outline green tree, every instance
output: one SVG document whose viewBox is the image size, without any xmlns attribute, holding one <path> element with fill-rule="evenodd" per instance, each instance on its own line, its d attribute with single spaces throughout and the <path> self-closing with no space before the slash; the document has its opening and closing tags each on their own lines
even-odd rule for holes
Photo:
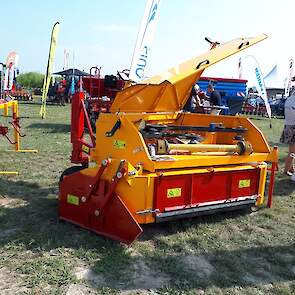
<svg viewBox="0 0 295 295">
<path fill-rule="evenodd" d="M 43 86 L 44 74 L 43 74 L 36 72 L 28 72 L 26 73 L 21 74 L 17 77 L 17 81 L 22 87 L 31 88 L 42 88 Z"/>
</svg>

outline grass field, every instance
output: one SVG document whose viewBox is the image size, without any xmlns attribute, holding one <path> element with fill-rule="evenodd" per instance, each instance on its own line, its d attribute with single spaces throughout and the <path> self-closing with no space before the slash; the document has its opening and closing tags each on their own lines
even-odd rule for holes
<svg viewBox="0 0 295 295">
<path fill-rule="evenodd" d="M 67 223 L 59 222 L 57 216 L 58 179 L 63 170 L 70 166 L 70 107 L 48 106 L 47 119 L 42 121 L 39 116 L 39 106 L 34 104 L 21 104 L 22 127 L 26 135 L 22 141 L 22 148 L 39 149 L 39 154 L 18 154 L 3 151 L 12 148 L 0 137 L 0 170 L 19 170 L 19 176 L 1 176 L 0 181 L 0 294 L 117 294 L 192 294 L 295 294 L 295 184 L 281 174 L 277 174 L 273 209 L 263 208 L 250 214 L 234 213 L 220 214 L 144 227 L 144 234 L 130 247 L 105 239 Z M 261 127 L 272 144 L 277 144 L 283 125 L 283 120 L 273 120 L 273 128 L 269 130 L 267 119 L 255 119 L 256 124 Z M 286 153 L 286 147 L 280 145 L 280 162 Z M 6 121 L 1 117 L 0 122 Z"/>
</svg>

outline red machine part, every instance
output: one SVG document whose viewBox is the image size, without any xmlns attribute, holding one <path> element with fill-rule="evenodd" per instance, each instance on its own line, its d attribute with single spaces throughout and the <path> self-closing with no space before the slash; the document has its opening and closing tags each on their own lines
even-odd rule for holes
<svg viewBox="0 0 295 295">
<path fill-rule="evenodd" d="M 0 134 L 4 136 L 8 133 L 8 127 L 1 125 L 0 126 Z"/>
<path fill-rule="evenodd" d="M 0 126 L 0 135 L 7 137 L 8 129 L 8 127 L 1 125 Z"/>
<path fill-rule="evenodd" d="M 198 215 L 206 212 L 230 209 L 234 207 L 248 208 L 254 204 L 258 196 L 259 176 L 260 168 L 237 171 L 224 171 L 171 176 L 158 176 L 155 180 L 154 203 L 153 209 L 157 222 L 168 220 L 171 216 L 174 220 L 173 212 L 177 212 L 177 216 L 186 217 Z M 133 242 L 142 232 L 142 229 L 129 210 L 122 201 L 119 195 L 115 193 L 117 183 L 121 180 L 125 173 L 124 161 L 121 162 L 116 173 L 110 182 L 102 179 L 101 177 L 111 160 L 105 160 L 102 164 L 96 175 L 92 177 L 80 171 L 64 177 L 60 184 L 59 207 L 59 215 L 61 219 L 66 220 L 104 236 L 129 244 Z M 188 209 L 199 210 L 194 212 Z"/>
<path fill-rule="evenodd" d="M 17 143 L 13 141 L 8 137 L 7 133 L 8 135 L 8 127 L 1 125 L 0 126 L 0 135 L 4 136 L 9 142 L 10 144 L 14 144 Z"/>
<path fill-rule="evenodd" d="M 269 185 L 268 196 L 267 207 L 270 208 L 272 207 L 272 200 L 274 188 L 275 178 L 275 174 L 277 170 L 278 172 L 278 162 L 273 162 L 272 164 L 271 162 L 270 175 L 270 180 Z M 274 149 L 278 154 L 278 147 L 276 146 L 275 145 Z"/>
<path fill-rule="evenodd" d="M 14 113 L 13 115 L 13 121 L 11 122 L 10 123 L 15 130 L 15 132 L 17 132 L 20 137 L 24 137 L 26 135 L 21 134 L 19 130 L 20 129 L 19 120 L 15 115 Z M 0 126 L 0 135 L 4 136 L 9 142 L 11 144 L 16 144 L 16 141 L 11 140 L 8 136 L 8 127 L 1 125 Z"/>
<path fill-rule="evenodd" d="M 95 147 L 95 138 L 84 102 L 84 97 L 85 97 L 83 92 L 78 92 L 73 95 L 72 102 L 71 125 L 71 132 L 72 154 L 71 159 L 72 163 L 79 164 L 83 164 L 83 165 L 87 164 L 89 160 L 88 156 L 90 152 L 90 148 Z M 85 131 L 85 124 L 88 129 L 91 141 L 91 145 L 84 139 Z"/>
<path fill-rule="evenodd" d="M 258 197 L 259 169 L 252 169 L 250 170 L 214 172 L 172 176 L 165 176 L 157 178 L 155 184 L 155 207 L 158 212 L 164 212 L 192 207 L 203 206 L 209 204 L 214 204 L 233 201 L 240 199 Z"/>
<path fill-rule="evenodd" d="M 125 84 L 125 81 L 120 79 L 115 78 L 116 77 L 117 76 L 113 76 L 109 75 L 111 76 L 106 76 L 105 78 L 89 76 L 90 77 L 83 77 L 83 85 L 85 89 L 90 95 L 92 97 L 97 97 L 95 98 L 106 96 L 110 98 L 110 99 L 114 99 L 118 91 L 122 90 Z M 109 82 L 107 82 L 106 78 L 109 79 L 106 77 L 114 77 L 114 78 L 114 79 Z"/>
<path fill-rule="evenodd" d="M 100 75 L 101 68 L 95 67 L 90 68 L 90 76 L 86 77 L 83 77 L 83 84 L 84 88 L 90 96 L 87 100 L 87 111 L 89 116 L 92 120 L 93 125 L 96 120 L 97 120 L 99 113 L 104 112 L 109 112 L 113 101 L 118 91 L 122 90 L 124 88 L 125 82 L 118 71 L 118 76 L 110 75 L 106 75 L 103 79 Z"/>
<path fill-rule="evenodd" d="M 124 166 L 124 161 L 121 162 L 119 168 L 110 183 L 100 178 L 110 161 L 106 160 L 102 164 L 95 177 L 88 176 L 80 172 L 77 172 L 64 177 L 60 184 L 59 207 L 59 215 L 61 219 L 71 222 L 96 233 L 128 244 L 132 243 L 142 232 L 142 229 L 119 197 L 115 192 L 116 185 L 126 172 Z"/>
<path fill-rule="evenodd" d="M 83 78 L 83 85 L 87 92 L 90 94 L 91 98 L 87 100 L 87 109 L 85 105 L 85 96 L 83 92 L 77 92 L 73 95 L 72 100 L 71 127 L 71 135 L 72 151 L 71 162 L 77 164 L 88 165 L 90 149 L 95 147 L 95 137 L 92 129 L 95 128 L 95 122 L 100 112 L 108 112 L 116 95 L 116 93 L 124 87 L 125 81 L 112 75 L 106 76 L 103 78 L 100 77 L 100 72 L 101 68 L 93 67 L 90 70 L 91 76 Z M 88 130 L 91 141 L 89 144 L 85 139 L 85 126 Z M 91 116 L 92 122 L 89 120 Z M 96 73 L 93 75 L 93 70 Z"/>
</svg>

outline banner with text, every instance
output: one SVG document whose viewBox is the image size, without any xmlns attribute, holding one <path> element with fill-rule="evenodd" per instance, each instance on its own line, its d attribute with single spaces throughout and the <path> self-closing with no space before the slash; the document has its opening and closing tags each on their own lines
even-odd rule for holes
<svg viewBox="0 0 295 295">
<path fill-rule="evenodd" d="M 145 78 L 145 71 L 149 61 L 150 57 L 151 49 L 157 22 L 159 14 L 159 10 L 160 0 L 147 0 L 144 15 L 142 20 L 141 25 L 137 38 L 132 60 L 131 65 L 129 77 L 130 81 L 139 82 Z"/>
</svg>

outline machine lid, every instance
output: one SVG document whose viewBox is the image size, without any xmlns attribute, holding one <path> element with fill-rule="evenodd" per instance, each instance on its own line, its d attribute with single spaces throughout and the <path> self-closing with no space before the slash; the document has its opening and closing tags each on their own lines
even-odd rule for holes
<svg viewBox="0 0 295 295">
<path fill-rule="evenodd" d="M 168 70 L 160 74 L 145 80 L 138 84 L 127 86 L 117 94 L 111 108 L 111 112 L 174 112 L 182 110 L 190 96 L 191 90 L 193 86 L 199 79 L 206 68 L 267 38 L 267 35 L 263 34 L 252 38 L 238 38 L 220 45 L 197 57 L 195 57 Z"/>
</svg>

